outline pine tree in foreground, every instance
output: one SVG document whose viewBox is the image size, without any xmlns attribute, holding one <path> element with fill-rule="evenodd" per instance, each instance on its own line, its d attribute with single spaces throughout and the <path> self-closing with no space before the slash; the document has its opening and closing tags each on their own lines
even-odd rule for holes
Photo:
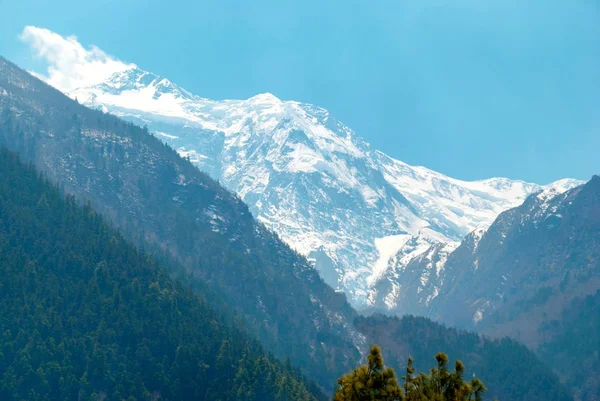
<svg viewBox="0 0 600 401">
<path fill-rule="evenodd" d="M 395 371 L 389 367 L 385 367 L 380 347 L 374 344 L 367 358 L 367 365 L 363 365 L 338 379 L 338 387 L 335 393 L 334 401 L 481 401 L 486 388 L 479 378 L 473 378 L 470 383 L 466 382 L 463 377 L 465 367 L 462 362 L 457 360 L 453 372 L 448 371 L 448 356 L 442 353 L 436 355 L 437 366 L 431 369 L 429 374 L 422 373 L 416 376 L 412 358 L 408 359 L 405 376 L 403 376 L 404 383 L 402 387 L 398 384 Z"/>
</svg>

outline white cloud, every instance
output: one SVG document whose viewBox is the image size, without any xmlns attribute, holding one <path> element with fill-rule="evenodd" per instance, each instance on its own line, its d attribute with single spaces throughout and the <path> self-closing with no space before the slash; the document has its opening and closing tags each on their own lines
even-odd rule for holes
<svg viewBox="0 0 600 401">
<path fill-rule="evenodd" d="M 47 29 L 31 26 L 26 26 L 20 36 L 21 40 L 29 45 L 36 55 L 46 61 L 48 66 L 46 74 L 34 74 L 58 89 L 65 92 L 78 88 L 97 84 L 105 80 L 115 73 L 136 67 L 135 64 L 127 64 L 108 55 L 96 46 L 91 46 L 87 49 L 82 46 L 75 36 L 64 37 Z"/>
</svg>

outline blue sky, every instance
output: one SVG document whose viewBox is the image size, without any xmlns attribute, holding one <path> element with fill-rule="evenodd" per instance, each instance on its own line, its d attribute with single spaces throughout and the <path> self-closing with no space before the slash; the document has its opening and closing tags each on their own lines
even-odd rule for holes
<svg viewBox="0 0 600 401">
<path fill-rule="evenodd" d="M 291 2 L 258 0 L 142 1 L 0 0 L 0 54 L 28 69 L 43 71 L 44 65 L 18 37 L 27 24 L 47 28 L 64 36 L 75 35 L 84 46 L 95 45 L 116 58 L 165 76 L 194 93 L 211 99 L 244 98 L 268 91 L 283 99 L 293 99 L 323 106 L 382 151 L 411 164 L 422 165 L 464 180 L 503 176 L 542 183 L 565 177 L 585 179 L 600 171 L 600 3 L 596 0 L 424 0 L 366 1 L 308 0 Z"/>
</svg>

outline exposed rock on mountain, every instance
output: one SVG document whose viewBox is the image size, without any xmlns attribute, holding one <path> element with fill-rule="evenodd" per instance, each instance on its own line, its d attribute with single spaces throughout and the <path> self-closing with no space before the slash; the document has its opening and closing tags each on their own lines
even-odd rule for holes
<svg viewBox="0 0 600 401">
<path fill-rule="evenodd" d="M 246 100 L 214 101 L 196 96 L 166 79 L 132 66 L 97 85 L 75 90 L 68 94 L 86 105 L 106 111 L 149 128 L 157 136 L 238 195 L 248 204 L 253 215 L 282 238 L 291 247 L 314 261 L 323 278 L 330 286 L 345 291 L 356 306 L 365 305 L 374 296 L 370 288 L 389 268 L 391 259 L 400 250 L 408 260 L 419 253 L 402 251 L 406 243 L 434 244 L 458 241 L 475 228 L 489 225 L 500 212 L 520 204 L 528 194 L 541 189 L 539 185 L 499 178 L 473 182 L 459 181 L 427 169 L 408 165 L 374 149 L 354 132 L 323 108 L 291 101 L 282 101 L 270 94 L 262 94 Z"/>
</svg>

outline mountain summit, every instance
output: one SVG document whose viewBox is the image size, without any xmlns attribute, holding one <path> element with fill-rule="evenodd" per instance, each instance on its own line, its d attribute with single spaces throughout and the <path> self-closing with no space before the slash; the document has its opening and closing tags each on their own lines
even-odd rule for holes
<svg viewBox="0 0 600 401">
<path fill-rule="evenodd" d="M 361 306 L 373 299 L 372 287 L 398 259 L 411 260 L 441 242 L 454 249 L 465 235 L 477 228 L 486 227 L 503 211 L 521 204 L 528 195 L 545 188 L 536 184 L 502 178 L 468 182 L 451 178 L 423 167 L 409 165 L 374 149 L 351 129 L 333 117 L 323 108 L 292 101 L 283 101 L 271 94 L 261 94 L 245 100 L 214 101 L 194 95 L 163 77 L 133 67 L 116 73 L 104 82 L 72 91 L 68 95 L 82 103 L 148 127 L 153 133 L 238 195 L 257 218 L 298 252 L 310 258 L 328 284 L 347 293 L 353 304 Z M 563 180 L 549 186 L 570 187 L 580 184 L 574 180 Z"/>
</svg>

